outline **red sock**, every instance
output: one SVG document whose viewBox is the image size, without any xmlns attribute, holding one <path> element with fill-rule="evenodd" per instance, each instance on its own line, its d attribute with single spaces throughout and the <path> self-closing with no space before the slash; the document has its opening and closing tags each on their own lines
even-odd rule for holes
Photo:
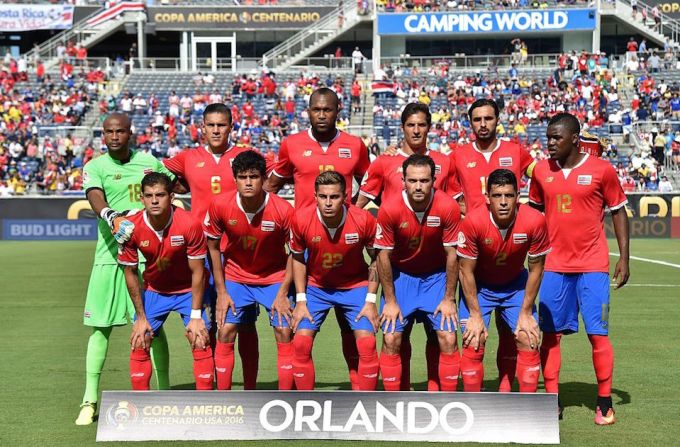
<svg viewBox="0 0 680 447">
<path fill-rule="evenodd" d="M 131 350 L 130 359 L 130 375 L 132 387 L 133 390 L 150 390 L 150 382 L 152 371 L 152 365 L 149 353 L 149 351 L 139 348 Z"/>
<path fill-rule="evenodd" d="M 592 346 L 592 359 L 598 383 L 598 396 L 603 397 L 608 397 L 611 395 L 612 381 L 614 362 L 614 352 L 608 336 L 596 335 L 589 335 L 588 337 Z"/>
<path fill-rule="evenodd" d="M 400 350 L 401 373 L 400 386 L 400 391 L 410 391 L 411 387 L 410 378 L 410 362 L 412 354 L 412 347 L 410 339 L 403 339 Z"/>
<path fill-rule="evenodd" d="M 525 351 L 519 350 L 518 352 L 516 369 L 520 392 L 535 393 L 537 389 L 539 376 L 540 376 L 540 362 L 541 364 L 540 353 L 536 350 Z"/>
<path fill-rule="evenodd" d="M 402 369 L 401 358 L 401 354 L 388 354 L 381 352 L 379 359 L 380 370 L 382 377 L 384 389 L 386 391 L 400 391 Z"/>
<path fill-rule="evenodd" d="M 194 360 L 193 371 L 196 384 L 196 390 L 213 390 L 214 372 L 213 350 L 209 346 L 204 349 L 194 349 L 192 352 Z"/>
<path fill-rule="evenodd" d="M 457 350 L 452 353 L 446 353 L 440 352 L 438 362 L 438 377 L 441 387 L 441 391 L 451 392 L 456 391 L 461 367 L 460 352 Z"/>
<path fill-rule="evenodd" d="M 499 330 L 499 342 L 496 360 L 499 373 L 499 392 L 510 392 L 515 378 L 518 353 L 513 333 L 508 331 L 507 329 Z"/>
<path fill-rule="evenodd" d="M 258 335 L 256 331 L 247 331 L 238 334 L 238 349 L 242 364 L 244 387 L 245 390 L 254 390 L 256 387 L 259 363 L 259 352 Z"/>
<path fill-rule="evenodd" d="M 283 343 L 277 341 L 277 357 L 278 379 L 278 390 L 292 390 L 294 385 L 293 367 L 294 347 L 293 342 Z"/>
<path fill-rule="evenodd" d="M 352 390 L 358 390 L 359 383 L 358 378 L 359 353 L 357 350 L 356 340 L 354 334 L 351 330 L 346 331 L 341 331 L 342 349 L 343 353 L 349 372 L 350 383 Z"/>
<path fill-rule="evenodd" d="M 427 376 L 427 391 L 439 391 L 440 389 L 439 371 L 440 357 L 440 351 L 438 343 L 434 343 L 426 342 L 426 354 Z"/>
<path fill-rule="evenodd" d="M 379 363 L 376 348 L 376 339 L 373 335 L 356 339 L 357 350 L 359 354 L 358 374 L 357 375 L 359 390 L 364 391 L 375 391 L 377 387 L 379 368 Z"/>
<path fill-rule="evenodd" d="M 300 335 L 295 335 L 293 342 L 294 349 L 293 368 L 293 372 L 296 389 L 301 391 L 306 390 L 313 390 L 315 382 L 315 371 L 312 356 L 312 350 L 314 338 L 310 336 Z"/>
<path fill-rule="evenodd" d="M 484 347 L 480 347 L 477 352 L 471 347 L 465 347 L 462 353 L 461 368 L 462 378 L 465 392 L 480 392 L 483 383 L 484 371 L 483 363 L 484 351 Z"/>
<path fill-rule="evenodd" d="M 544 332 L 540 351 L 541 363 L 543 372 L 545 389 L 546 393 L 559 393 L 559 376 L 561 365 L 561 354 L 560 347 L 561 333 L 554 333 Z"/>
<path fill-rule="evenodd" d="M 214 359 L 217 382 L 217 390 L 231 390 L 232 384 L 232 375 L 234 367 L 234 343 L 222 343 L 218 341 L 216 344 Z"/>
</svg>

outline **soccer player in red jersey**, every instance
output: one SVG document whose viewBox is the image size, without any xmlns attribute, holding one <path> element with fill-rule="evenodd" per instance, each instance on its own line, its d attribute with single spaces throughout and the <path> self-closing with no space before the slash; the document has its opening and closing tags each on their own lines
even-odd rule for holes
<svg viewBox="0 0 680 447">
<path fill-rule="evenodd" d="M 156 334 L 172 311 L 178 312 L 183 318 L 194 359 L 194 374 L 197 390 L 209 390 L 213 388 L 214 366 L 207 328 L 210 322 L 203 308 L 205 280 L 206 241 L 200 223 L 192 219 L 190 213 L 173 206 L 172 182 L 167 175 L 160 173 L 146 174 L 141 183 L 141 199 L 145 210 L 127 218 L 136 226 L 130 240 L 119 248 L 118 262 L 125 267 L 125 282 L 136 312 L 131 338 L 130 371 L 133 390 L 149 390 L 152 365 L 149 351 L 152 337 Z M 138 250 L 146 259 L 146 268 L 143 274 L 143 292 L 138 275 Z"/>
<path fill-rule="evenodd" d="M 297 293 L 293 320 L 295 357 L 293 365 L 296 386 L 298 390 L 314 390 L 315 374 L 314 365 L 311 355 L 314 338 L 332 307 L 338 307 L 343 310 L 342 314 L 354 333 L 359 356 L 358 371 L 358 390 L 372 391 L 376 389 L 379 368 L 375 334 L 378 328 L 378 316 L 375 304 L 378 285 L 377 268 L 374 261 L 368 266 L 364 257 L 364 248 L 368 251 L 370 258 L 375 259 L 373 247 L 376 228 L 375 218 L 367 211 L 346 204 L 346 185 L 344 177 L 335 171 L 326 171 L 318 176 L 315 183 L 316 206 L 297 211 L 292 227 L 291 250 L 293 254 L 293 273 Z"/>
<path fill-rule="evenodd" d="M 421 154 L 413 154 L 403 162 L 405 191 L 401 195 L 384 202 L 379 211 L 375 247 L 380 250 L 378 257 L 378 269 L 383 292 L 383 303 L 380 321 L 384 334 L 380 365 L 385 391 L 400 391 L 402 369 L 400 351 L 403 329 L 412 318 L 428 319 L 436 331 L 440 347 L 439 370 L 440 387 L 442 391 L 455 391 L 459 374 L 460 360 L 456 337 L 457 316 L 455 300 L 455 291 L 458 275 L 458 264 L 455 248 L 461 214 L 457 202 L 446 194 L 433 188 L 435 167 L 432 158 Z"/>
<path fill-rule="evenodd" d="M 263 304 L 270 315 L 278 350 L 278 367 L 279 389 L 290 390 L 293 386 L 292 363 L 293 354 L 292 333 L 287 320 L 281 315 L 290 315 L 290 299 L 289 289 L 292 282 L 292 261 L 286 253 L 285 246 L 289 239 L 291 222 L 294 212 L 292 206 L 275 194 L 265 192 L 262 188 L 266 174 L 266 162 L 260 154 L 254 151 L 245 151 L 235 158 L 232 165 L 237 191 L 224 194 L 214 199 L 206 215 L 203 228 L 207 236 L 217 294 L 216 316 L 218 327 L 218 338 L 215 353 L 215 361 L 218 389 L 230 389 L 234 362 L 234 343 L 238 327 L 243 319 L 245 310 L 253 305 Z M 227 244 L 220 250 L 220 239 L 226 235 Z"/>
<path fill-rule="evenodd" d="M 385 154 L 379 156 L 370 166 L 362 182 L 357 203 L 357 207 L 364 208 L 370 200 L 379 201 L 390 200 L 391 197 L 400 196 L 404 188 L 402 163 L 411 155 L 415 153 L 427 155 L 431 157 L 435 163 L 435 180 L 434 187 L 438 190 L 446 191 L 449 177 L 449 157 L 439 152 L 427 150 L 427 138 L 431 125 L 431 114 L 427 105 L 419 103 L 409 103 L 402 112 L 401 117 L 404 140 L 402 145 L 395 155 Z M 427 374 L 428 378 L 427 387 L 429 391 L 439 391 L 438 371 L 439 351 L 439 345 L 435 331 L 425 322 L 427 338 L 426 350 Z M 410 363 L 411 353 L 410 334 L 413 323 L 413 319 L 403 332 L 401 348 L 402 366 L 401 388 L 405 391 L 410 390 Z"/>
<path fill-rule="evenodd" d="M 479 208 L 486 209 L 486 183 L 488 175 L 496 169 L 504 168 L 512 171 L 519 181 L 525 173 L 530 178 L 535 163 L 530 154 L 515 143 L 497 138 L 496 130 L 499 119 L 499 107 L 493 99 L 478 99 L 470 106 L 468 113 L 473 132 L 476 138 L 474 142 L 460 147 L 451 153 L 451 170 L 449 191 L 455 195 L 455 180 L 459 183 L 462 190 L 464 201 L 464 213 Z M 497 353 L 497 365 L 499 372 L 499 392 L 509 392 L 515 377 L 515 367 L 517 359 L 516 343 L 511 329 L 504 324 L 502 319 L 496 314 L 496 325 L 499 335 L 499 345 Z"/>
<path fill-rule="evenodd" d="M 629 277 L 629 228 L 625 205 L 627 201 L 614 169 L 610 162 L 579 152 L 580 123 L 573 115 L 562 113 L 551 118 L 547 130 L 549 159 L 540 162 L 535 168 L 529 195 L 530 203 L 545 211 L 552 251 L 547 257 L 544 278 L 540 288 L 539 323 L 544 334 L 540 350 L 546 392 L 558 393 L 559 373 L 561 365 L 560 341 L 562 334 L 578 332 L 578 315 L 580 311 L 592 349 L 592 357 L 598 385 L 598 392 L 595 423 L 599 425 L 609 425 L 615 422 L 611 393 L 614 360 L 613 351 L 608 335 L 608 321 L 610 294 L 609 277 L 609 251 L 603 227 L 605 208 L 610 209 L 620 255 L 612 275 L 617 282 L 616 288 L 624 287 Z"/>
<path fill-rule="evenodd" d="M 497 310 L 498 314 L 514 332 L 518 351 L 517 372 L 520 392 L 536 392 L 540 370 L 540 356 L 538 350 L 540 335 L 537 316 L 534 304 L 541 281 L 546 254 L 551 250 L 544 215 L 527 205 L 518 205 L 519 194 L 517 180 L 513 172 L 505 169 L 497 169 L 489 175 L 487 183 L 487 196 L 488 208 L 478 208 L 466 215 L 458 236 L 458 249 L 462 292 L 459 315 L 462 332 L 463 348 L 461 364 L 461 373 L 465 391 L 480 392 L 483 381 L 483 367 L 484 345 L 492 311 Z M 528 272 L 523 265 L 528 256 Z"/>
<path fill-rule="evenodd" d="M 235 184 L 231 166 L 234 158 L 242 152 L 253 149 L 249 147 L 233 145 L 230 141 L 230 135 L 232 128 L 232 117 L 230 109 L 222 103 L 215 103 L 207 106 L 203 113 L 202 132 L 207 144 L 201 147 L 185 151 L 164 161 L 165 166 L 191 191 L 191 211 L 193 218 L 202 223 L 213 199 L 218 194 L 235 190 Z M 238 346 L 243 366 L 244 389 L 254 389 L 256 385 L 259 359 L 258 338 L 255 323 L 257 316 L 257 310 L 254 306 L 246 312 L 238 333 L 239 342 Z M 210 278 L 209 292 L 211 312 L 213 319 L 216 297 L 213 279 Z M 212 332 L 213 342 L 216 335 Z"/>
<path fill-rule="evenodd" d="M 339 99 L 335 92 L 324 87 L 314 91 L 310 97 L 308 109 L 311 129 L 288 137 L 283 140 L 279 152 L 279 159 L 265 185 L 267 191 L 278 192 L 287 179 L 294 179 L 296 210 L 317 204 L 314 194 L 314 183 L 319 173 L 333 170 L 344 176 L 347 185 L 351 185 L 353 180 L 361 181 L 370 163 L 367 149 L 362 140 L 337 129 L 336 124 L 339 111 Z M 345 319 L 336 311 L 336 317 L 341 328 L 343 354 L 347 363 L 350 374 L 350 381 L 354 389 L 358 386 L 357 376 L 358 356 L 354 335 L 350 327 L 345 324 Z M 352 194 L 347 194 L 347 204 L 351 202 Z"/>
</svg>

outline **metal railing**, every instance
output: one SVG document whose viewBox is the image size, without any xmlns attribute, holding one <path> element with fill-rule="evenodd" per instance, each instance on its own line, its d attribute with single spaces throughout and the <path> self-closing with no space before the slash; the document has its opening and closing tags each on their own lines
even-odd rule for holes
<svg viewBox="0 0 680 447">
<path fill-rule="evenodd" d="M 658 28 L 655 26 L 651 11 L 653 7 L 643 2 L 637 1 L 637 15 L 634 19 L 648 28 L 661 34 L 669 38 L 673 42 L 680 42 L 680 22 L 676 19 L 662 12 L 659 6 L 660 22 L 660 27 Z M 621 5 L 627 6 L 626 11 L 632 13 L 632 8 L 630 4 L 630 0 L 616 0 L 615 6 L 604 2 L 602 2 L 601 9 L 610 9 L 614 6 L 618 16 Z M 643 23 L 643 10 L 645 11 L 647 20 Z"/>
<path fill-rule="evenodd" d="M 410 67 L 427 68 L 445 64 L 451 69 L 462 68 L 493 68 L 493 67 L 504 68 L 510 67 L 512 62 L 516 62 L 516 56 L 511 54 L 503 55 L 467 55 L 462 53 L 451 56 L 430 56 L 424 57 L 405 54 L 395 57 L 381 57 L 381 64 L 384 66 L 389 65 L 393 68 L 397 66 L 402 67 Z M 526 67 L 549 68 L 555 68 L 560 54 L 556 53 L 540 54 L 528 55 L 526 59 L 517 64 L 518 70 Z"/>
<path fill-rule="evenodd" d="M 135 72 L 177 72 L 182 71 L 181 58 L 166 58 L 148 57 L 146 58 L 135 58 L 131 61 L 124 61 L 126 71 L 130 73 Z M 294 66 L 289 68 L 292 70 L 298 68 L 302 71 L 339 71 L 344 72 L 352 70 L 352 61 L 350 57 L 336 58 L 332 55 L 326 55 L 323 57 L 309 57 L 303 58 Z M 225 70 L 242 73 L 250 72 L 254 70 L 259 71 L 264 69 L 261 58 L 246 58 L 238 56 L 233 60 L 230 58 L 218 58 L 215 63 L 221 72 Z M 206 72 L 210 72 L 212 64 L 204 60 L 200 63 L 197 63 L 197 71 Z"/>
</svg>

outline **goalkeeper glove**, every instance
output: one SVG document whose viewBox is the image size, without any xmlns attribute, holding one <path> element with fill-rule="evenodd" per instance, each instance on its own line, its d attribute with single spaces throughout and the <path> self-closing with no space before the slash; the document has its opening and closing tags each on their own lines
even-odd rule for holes
<svg viewBox="0 0 680 447">
<path fill-rule="evenodd" d="M 127 211 L 119 212 L 107 207 L 100 212 L 100 217 L 107 222 L 116 241 L 120 244 L 129 241 L 134 230 L 134 224 L 125 218 L 128 212 Z"/>
</svg>

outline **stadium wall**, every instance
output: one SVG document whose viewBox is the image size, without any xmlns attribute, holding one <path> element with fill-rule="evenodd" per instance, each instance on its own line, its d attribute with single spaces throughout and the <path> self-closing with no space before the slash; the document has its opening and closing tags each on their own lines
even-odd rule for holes
<svg viewBox="0 0 680 447">
<path fill-rule="evenodd" d="M 0 198 L 0 240 L 96 240 L 96 225 L 95 216 L 84 196 L 72 197 L 46 197 L 9 198 Z M 680 193 L 673 194 L 628 193 L 629 204 L 627 208 L 630 221 L 630 233 L 632 238 L 680 238 Z M 175 204 L 186 209 L 190 209 L 190 199 L 186 197 L 176 198 Z M 605 230 L 608 237 L 615 237 L 613 226 L 610 219 L 605 219 Z M 375 213 L 377 207 L 370 210 Z"/>
</svg>

